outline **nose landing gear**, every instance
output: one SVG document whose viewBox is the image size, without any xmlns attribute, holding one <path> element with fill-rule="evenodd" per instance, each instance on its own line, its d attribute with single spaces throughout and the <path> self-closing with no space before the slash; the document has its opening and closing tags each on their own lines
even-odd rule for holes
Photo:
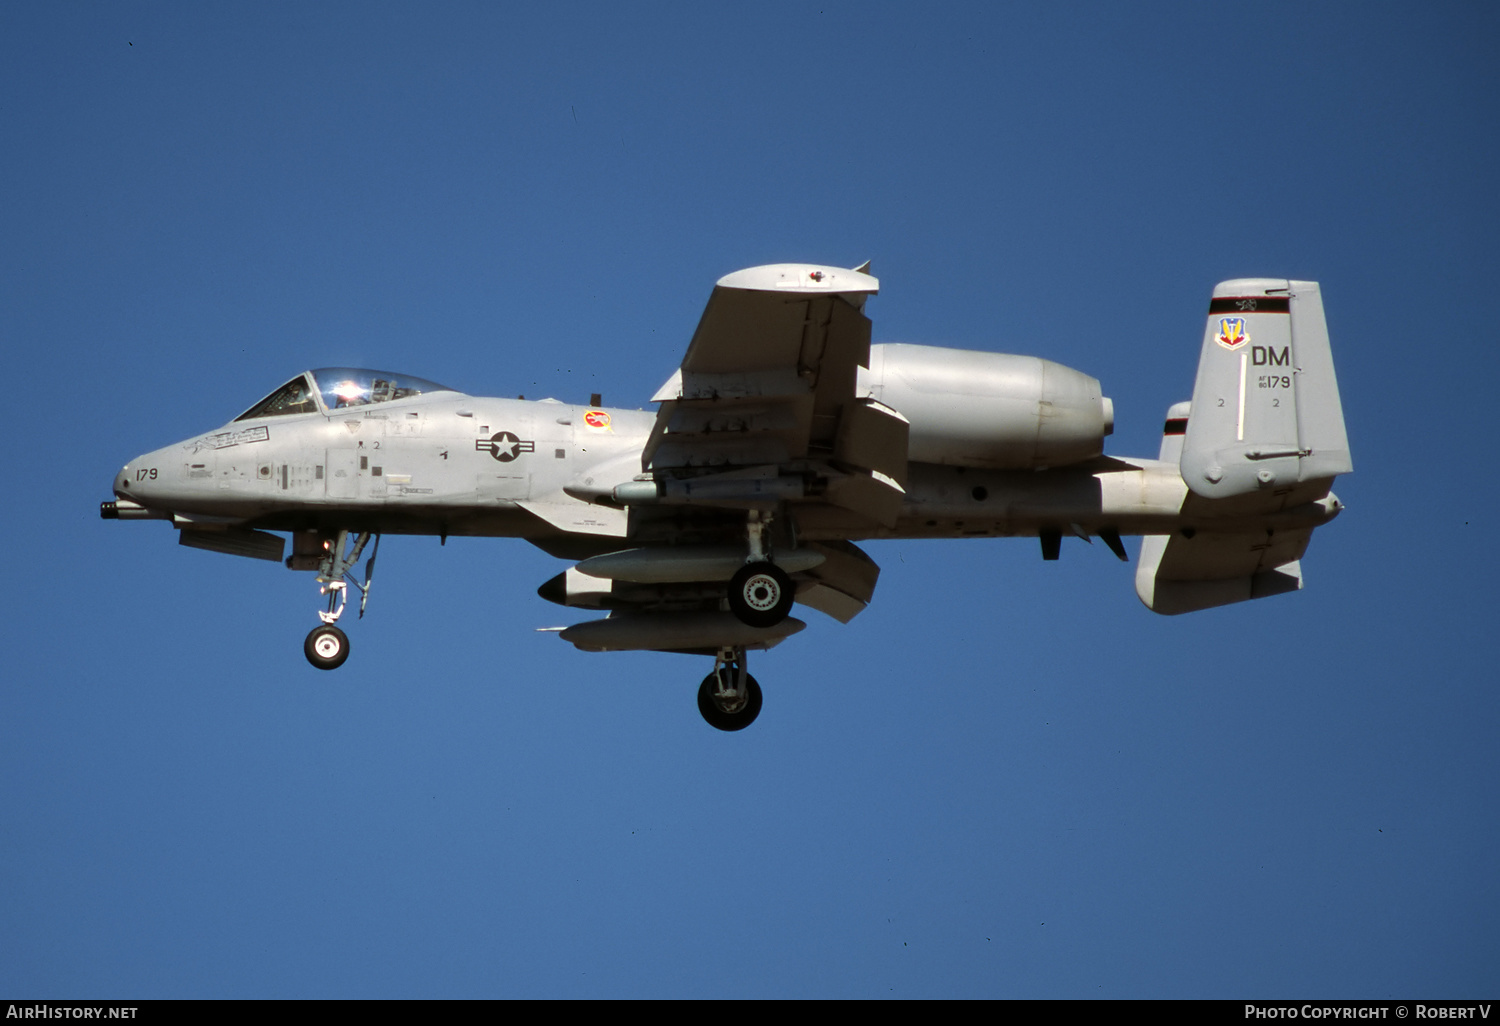
<svg viewBox="0 0 1500 1026">
<path fill-rule="evenodd" d="M 748 674 L 745 648 L 723 649 L 716 657 L 715 670 L 702 681 L 698 694 L 698 703 L 701 714 L 711 726 L 724 731 L 737 731 L 749 726 L 759 714 L 762 706 L 762 692 L 756 680 Z"/>
<path fill-rule="evenodd" d="M 343 664 L 349 653 L 349 640 L 342 630 L 330 624 L 325 624 L 314 629 L 307 637 L 304 647 L 305 655 L 311 664 L 319 669 L 332 670 Z"/>
<path fill-rule="evenodd" d="M 368 599 L 370 586 L 379 545 L 379 535 L 374 535 L 375 546 L 366 565 L 363 583 L 354 578 L 352 572 L 372 536 L 370 532 L 360 532 L 350 547 L 348 531 L 339 531 L 333 540 L 324 542 L 324 552 L 319 563 L 317 581 L 320 593 L 327 596 L 327 611 L 317 612 L 322 624 L 309 633 L 304 644 L 304 654 L 312 666 L 325 670 L 337 669 L 348 659 L 350 644 L 347 635 L 335 625 L 345 610 L 348 585 L 353 584 L 360 592 L 359 616 L 362 618 Z"/>
</svg>

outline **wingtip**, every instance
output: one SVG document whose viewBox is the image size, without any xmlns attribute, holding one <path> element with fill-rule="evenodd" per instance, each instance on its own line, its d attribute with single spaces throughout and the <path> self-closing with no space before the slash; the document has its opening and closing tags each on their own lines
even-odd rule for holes
<svg viewBox="0 0 1500 1026">
<path fill-rule="evenodd" d="M 879 283 L 874 277 L 864 273 L 831 266 L 800 263 L 785 263 L 753 267 L 734 272 L 719 279 L 716 283 L 717 287 L 751 291 L 842 294 L 846 297 L 878 293 Z"/>
<path fill-rule="evenodd" d="M 856 273 L 869 274 L 872 261 L 867 259 L 867 260 L 857 267 L 853 268 Z"/>
</svg>

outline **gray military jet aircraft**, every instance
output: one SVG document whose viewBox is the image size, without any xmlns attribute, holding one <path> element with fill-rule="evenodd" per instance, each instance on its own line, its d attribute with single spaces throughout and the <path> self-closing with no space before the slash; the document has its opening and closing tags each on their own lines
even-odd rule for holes
<svg viewBox="0 0 1500 1026">
<path fill-rule="evenodd" d="M 864 306 L 879 284 L 867 270 L 785 263 L 742 270 L 718 280 L 678 372 L 654 395 L 655 414 L 589 404 L 480 398 L 404 373 L 327 367 L 300 374 L 223 427 L 133 459 L 115 476 L 104 518 L 170 520 L 182 545 L 281 562 L 290 531 L 289 569 L 313 571 L 327 606 L 304 646 L 312 666 L 334 670 L 349 657 L 349 640 L 337 625 L 353 585 L 363 612 L 382 534 L 517 536 L 576 564 L 540 586 L 539 595 L 558 604 L 608 612 L 559 632 L 584 651 L 649 650 L 701 654 L 715 660 L 697 695 L 702 716 L 719 730 L 741 730 L 758 716 L 763 695 L 747 668 L 747 651 L 770 648 L 806 626 L 788 614 L 798 602 L 846 623 L 871 601 L 879 569 L 854 541 L 879 538 L 1037 536 L 1044 559 L 1057 559 L 1064 535 L 1100 539 L 1123 561 L 1122 534 L 1144 535 L 1134 583 L 1147 607 L 1169 615 L 1297 590 L 1311 531 L 1340 513 L 1331 480 L 1352 468 L 1319 288 L 1314 282 L 1251 278 L 1224 282 L 1213 291 L 1192 400 L 1169 409 L 1158 459 L 1104 456 L 1115 413 L 1094 377 L 1040 358 L 912 345 L 873 345 Z"/>
</svg>

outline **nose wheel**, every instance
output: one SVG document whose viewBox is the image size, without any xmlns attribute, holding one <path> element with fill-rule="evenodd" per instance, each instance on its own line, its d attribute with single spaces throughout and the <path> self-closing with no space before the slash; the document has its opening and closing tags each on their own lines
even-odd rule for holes
<svg viewBox="0 0 1500 1026">
<path fill-rule="evenodd" d="M 701 683 L 698 694 L 698 706 L 703 717 L 711 726 L 724 731 L 737 731 L 749 726 L 759 714 L 762 706 L 762 692 L 757 682 L 747 671 L 744 649 L 723 650 L 716 660 L 715 669 Z"/>
<path fill-rule="evenodd" d="M 307 659 L 314 667 L 325 670 L 335 669 L 343 664 L 349 655 L 350 646 L 348 638 L 342 630 L 331 624 L 324 624 L 312 630 L 305 641 L 304 650 Z"/>
</svg>

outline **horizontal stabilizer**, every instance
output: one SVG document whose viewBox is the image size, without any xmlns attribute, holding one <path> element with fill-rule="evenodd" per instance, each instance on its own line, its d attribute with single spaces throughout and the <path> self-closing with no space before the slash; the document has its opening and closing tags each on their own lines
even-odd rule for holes
<svg viewBox="0 0 1500 1026">
<path fill-rule="evenodd" d="M 1172 615 L 1300 590 L 1303 584 L 1300 562 L 1312 534 L 1311 527 L 1291 530 L 1232 533 L 1197 532 L 1190 538 L 1181 534 L 1144 536 L 1136 576 L 1136 591 L 1144 605 L 1158 613 Z"/>
</svg>

